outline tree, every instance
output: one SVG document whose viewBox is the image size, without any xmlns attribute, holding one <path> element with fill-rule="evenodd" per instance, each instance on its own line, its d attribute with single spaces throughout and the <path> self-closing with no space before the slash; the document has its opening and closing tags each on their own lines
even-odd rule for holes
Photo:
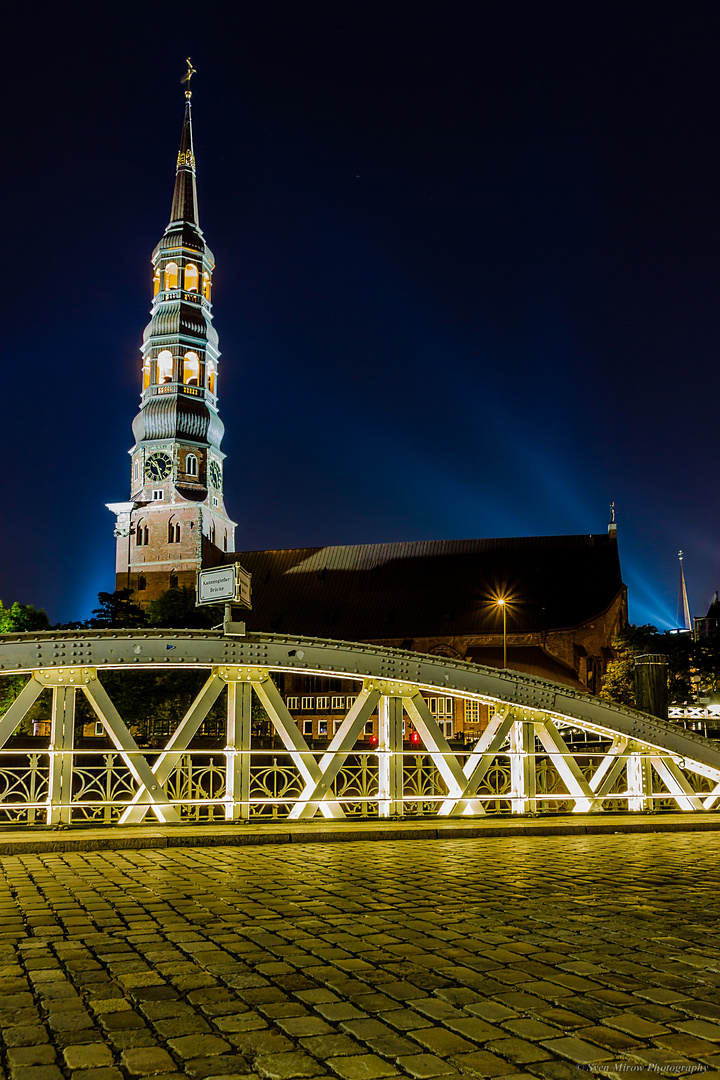
<svg viewBox="0 0 720 1080">
<path fill-rule="evenodd" d="M 150 602 L 147 609 L 147 621 L 149 626 L 161 628 L 206 629 L 217 623 L 220 617 L 216 607 L 195 607 L 195 590 L 188 587 L 175 587 L 165 591 L 155 600 Z"/>
<path fill-rule="evenodd" d="M 679 705 L 687 704 L 692 695 L 692 678 L 697 666 L 698 648 L 689 633 L 659 633 L 656 627 L 649 624 L 639 626 L 630 624 L 618 633 L 613 640 L 613 647 L 616 653 L 615 659 L 609 662 L 603 681 L 599 697 L 630 707 L 636 707 L 634 676 L 635 658 L 646 653 L 666 655 L 668 662 L 668 699 L 670 704 Z M 717 647 L 714 654 L 717 660 Z"/>
<path fill-rule="evenodd" d="M 144 610 L 138 605 L 132 602 L 133 589 L 125 588 L 111 592 L 98 592 L 99 607 L 92 611 L 92 617 L 86 623 L 87 628 L 101 629 L 118 628 L 136 628 L 146 625 L 146 615 Z"/>
<path fill-rule="evenodd" d="M 25 605 L 15 602 L 8 608 L 4 607 L 0 601 L 0 633 L 13 633 L 40 631 L 49 629 L 49 618 L 43 609 L 36 610 L 33 605 Z"/>
<path fill-rule="evenodd" d="M 50 621 L 44 610 L 36 610 L 33 605 L 23 605 L 15 601 L 9 608 L 5 608 L 0 601 L 0 634 L 12 634 L 48 630 Z M 0 715 L 3 715 L 15 700 L 27 682 L 28 676 L 0 676 Z M 31 711 L 23 720 L 18 730 L 23 734 L 32 734 L 32 720 L 45 711 L 42 704 L 38 701 Z"/>
</svg>

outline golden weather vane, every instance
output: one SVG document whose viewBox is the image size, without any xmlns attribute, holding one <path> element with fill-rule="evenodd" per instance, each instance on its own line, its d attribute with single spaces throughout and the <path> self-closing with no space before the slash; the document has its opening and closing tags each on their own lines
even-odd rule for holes
<svg viewBox="0 0 720 1080">
<path fill-rule="evenodd" d="M 190 81 L 193 75 L 197 73 L 193 66 L 189 57 L 186 59 L 187 67 L 187 71 L 181 80 L 181 83 L 187 83 L 186 96 L 187 98 L 191 98 Z"/>
</svg>

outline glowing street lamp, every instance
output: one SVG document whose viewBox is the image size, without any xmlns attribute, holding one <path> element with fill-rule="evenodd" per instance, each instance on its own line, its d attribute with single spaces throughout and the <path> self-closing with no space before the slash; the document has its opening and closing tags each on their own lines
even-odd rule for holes
<svg viewBox="0 0 720 1080">
<path fill-rule="evenodd" d="M 507 669 L 507 608 L 505 598 L 498 598 L 496 601 L 497 606 L 502 609 L 503 619 L 503 669 Z"/>
</svg>

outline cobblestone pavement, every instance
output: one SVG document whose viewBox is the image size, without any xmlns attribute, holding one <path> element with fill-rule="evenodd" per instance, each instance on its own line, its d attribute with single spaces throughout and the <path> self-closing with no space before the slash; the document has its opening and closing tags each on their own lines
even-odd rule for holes
<svg viewBox="0 0 720 1080">
<path fill-rule="evenodd" d="M 0 903 L 0 1006 L 4 1068 L 12 1080 L 98 1080 L 254 1077 L 270 1079 L 325 1076 L 363 1080 L 399 1075 L 423 1078 L 448 1076 L 578 1078 L 582 1072 L 635 1077 L 696 1071 L 720 1079 L 720 938 L 715 936 L 719 870 L 717 834 L 659 834 L 334 844 L 248 848 L 198 848 L 3 857 Z"/>
</svg>

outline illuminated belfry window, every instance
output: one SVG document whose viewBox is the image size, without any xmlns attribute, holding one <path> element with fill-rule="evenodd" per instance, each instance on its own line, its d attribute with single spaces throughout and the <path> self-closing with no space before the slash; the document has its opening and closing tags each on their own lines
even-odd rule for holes
<svg viewBox="0 0 720 1080">
<path fill-rule="evenodd" d="M 208 273 L 203 274 L 203 296 L 209 303 L 210 299 L 211 281 L 209 272 Z"/>
<path fill-rule="evenodd" d="M 188 264 L 185 268 L 184 277 L 185 290 L 197 292 L 198 288 L 199 275 L 197 267 L 193 264 Z"/>
<path fill-rule="evenodd" d="M 211 393 L 215 394 L 216 376 L 216 370 L 214 362 L 210 360 L 207 364 L 207 388 Z"/>
<path fill-rule="evenodd" d="M 185 471 L 188 476 L 197 477 L 199 470 L 199 464 L 198 457 L 193 454 L 188 454 L 185 459 Z"/>
<path fill-rule="evenodd" d="M 179 273 L 177 263 L 171 262 L 167 264 L 165 271 L 165 290 L 173 290 L 178 288 L 178 283 Z"/>
<path fill-rule="evenodd" d="M 171 543 L 180 543 L 180 524 L 171 521 L 168 526 L 168 542 Z"/>
<path fill-rule="evenodd" d="M 157 296 L 160 290 L 161 285 L 161 281 L 160 270 L 158 266 L 155 271 L 153 279 L 153 297 Z"/>
<path fill-rule="evenodd" d="M 143 389 L 147 389 L 150 384 L 151 373 L 150 368 L 150 360 L 146 359 L 143 365 L 142 373 L 143 375 Z"/>
<path fill-rule="evenodd" d="M 200 362 L 198 355 L 194 352 L 189 352 L 185 354 L 183 364 L 183 381 L 185 385 L 199 386 Z"/>
<path fill-rule="evenodd" d="M 167 382 L 171 382 L 173 377 L 173 354 L 168 350 L 162 350 L 157 357 L 157 379 L 159 385 Z"/>
</svg>

